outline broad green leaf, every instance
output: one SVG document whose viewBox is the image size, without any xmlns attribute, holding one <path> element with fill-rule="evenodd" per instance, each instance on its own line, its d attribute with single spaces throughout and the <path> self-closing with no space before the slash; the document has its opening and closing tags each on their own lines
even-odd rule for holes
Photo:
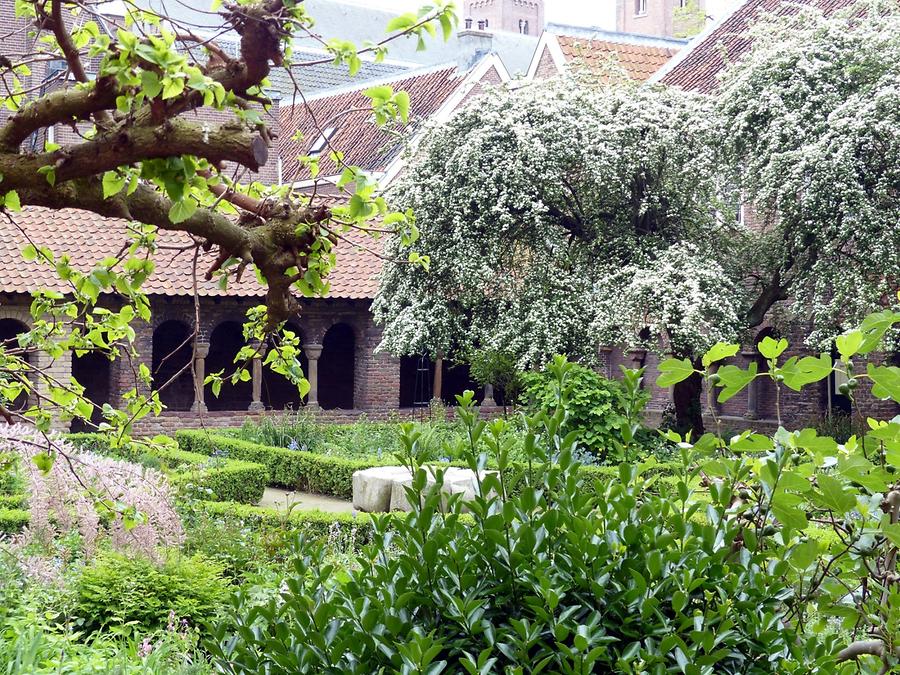
<svg viewBox="0 0 900 675">
<path fill-rule="evenodd" d="M 879 366 L 869 363 L 867 367 L 867 372 L 873 383 L 872 390 L 872 395 L 880 399 L 891 399 L 896 402 L 900 403 L 900 367 L 892 366 Z"/>
<path fill-rule="evenodd" d="M 659 364 L 658 369 L 660 374 L 656 381 L 657 386 L 665 388 L 685 380 L 693 374 L 695 370 L 690 360 L 686 358 L 681 359 L 669 358 Z"/>
<path fill-rule="evenodd" d="M 734 365 L 726 365 L 721 367 L 716 371 L 719 378 L 718 386 L 722 388 L 717 399 L 720 403 L 724 403 L 748 386 L 757 375 L 758 371 L 758 365 L 755 361 L 750 363 L 746 370 Z"/>
<path fill-rule="evenodd" d="M 108 171 L 103 174 L 102 182 L 103 198 L 107 199 L 121 191 L 124 187 L 126 182 L 126 178 L 115 171 Z"/>
<path fill-rule="evenodd" d="M 173 203 L 169 212 L 169 218 L 174 223 L 180 223 L 191 217 L 195 212 L 197 208 L 196 202 L 190 197 L 186 197 Z"/>
<path fill-rule="evenodd" d="M 788 345 L 787 340 L 783 339 L 776 340 L 769 336 L 766 336 L 763 340 L 758 343 L 757 347 L 760 353 L 768 360 L 776 359 L 787 349 Z"/>
<path fill-rule="evenodd" d="M 810 356 L 799 359 L 792 356 L 777 372 L 783 376 L 785 385 L 795 391 L 800 391 L 805 386 L 826 378 L 832 371 L 832 359 L 824 353 L 817 357 Z"/>
<path fill-rule="evenodd" d="M 733 356 L 737 353 L 740 348 L 738 344 L 718 343 L 710 348 L 702 357 L 702 362 L 703 366 L 708 368 L 711 364 Z"/>
<path fill-rule="evenodd" d="M 817 501 L 823 506 L 833 511 L 838 514 L 845 514 L 856 506 L 856 500 L 853 495 L 844 490 L 844 485 L 838 479 L 826 474 L 821 474 L 817 476 L 817 481 L 819 490 L 816 493 Z"/>
<path fill-rule="evenodd" d="M 805 512 L 798 507 L 785 504 L 773 503 L 771 507 L 772 514 L 786 527 L 797 530 L 804 530 L 808 525 L 808 521 Z"/>
<path fill-rule="evenodd" d="M 7 192 L 4 199 L 4 207 L 9 211 L 16 212 L 21 211 L 21 205 L 19 195 L 15 190 Z"/>
<path fill-rule="evenodd" d="M 863 333 L 859 329 L 855 329 L 837 337 L 836 340 L 836 346 L 843 361 L 847 362 L 857 353 L 863 342 Z"/>
</svg>

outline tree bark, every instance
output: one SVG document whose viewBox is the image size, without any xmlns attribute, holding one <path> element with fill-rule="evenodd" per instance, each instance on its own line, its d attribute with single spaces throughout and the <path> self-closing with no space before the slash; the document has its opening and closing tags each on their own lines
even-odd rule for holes
<svg viewBox="0 0 900 675">
<path fill-rule="evenodd" d="M 702 393 L 702 378 L 698 373 L 694 373 L 688 378 L 676 384 L 673 391 L 673 401 L 675 409 L 676 423 L 676 431 L 681 434 L 691 432 L 694 439 L 698 438 L 705 432 L 703 420 L 701 397 Z M 701 369 L 702 365 L 699 359 L 694 359 L 693 364 L 696 369 Z"/>
</svg>

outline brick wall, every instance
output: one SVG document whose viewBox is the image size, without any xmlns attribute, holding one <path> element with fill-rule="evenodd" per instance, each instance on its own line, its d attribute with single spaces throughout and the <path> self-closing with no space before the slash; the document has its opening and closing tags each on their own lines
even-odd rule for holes
<svg viewBox="0 0 900 675">
<path fill-rule="evenodd" d="M 534 77 L 538 80 L 548 79 L 562 74 L 552 56 L 548 47 L 544 46 L 540 55 Z"/>
</svg>

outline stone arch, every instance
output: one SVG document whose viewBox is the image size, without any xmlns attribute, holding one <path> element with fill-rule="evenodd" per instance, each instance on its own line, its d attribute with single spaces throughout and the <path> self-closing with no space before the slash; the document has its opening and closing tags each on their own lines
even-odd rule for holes
<svg viewBox="0 0 900 675">
<path fill-rule="evenodd" d="M 206 373 L 210 374 L 222 371 L 225 378 L 229 377 L 240 364 L 236 364 L 234 360 L 240 350 L 245 345 L 242 322 L 227 320 L 218 324 L 210 334 L 210 347 L 206 362 Z M 209 385 L 205 392 L 205 402 L 209 410 L 228 411 L 247 410 L 252 400 L 252 381 L 239 382 L 233 385 L 227 380 L 222 386 L 218 397 L 214 396 Z M 245 365 L 248 372 L 252 371 L 251 363 Z"/>
<path fill-rule="evenodd" d="M 0 342 L 4 349 L 19 349 L 18 338 L 20 334 L 29 330 L 28 325 L 14 314 L 8 313 L 0 319 Z M 23 392 L 9 403 L 8 407 L 12 410 L 22 410 L 27 406 L 28 400 L 28 396 L 27 392 Z M 24 360 L 30 364 L 34 363 L 34 354 L 26 351 L 23 355 Z"/>
<path fill-rule="evenodd" d="M 407 355 L 400 358 L 399 406 L 403 408 L 416 407 L 424 407 L 428 405 L 433 395 L 434 363 L 429 357 L 421 355 Z"/>
<path fill-rule="evenodd" d="M 152 360 L 151 371 L 154 389 L 162 388 L 159 392 L 160 399 L 169 411 L 185 411 L 190 410 L 194 397 L 193 378 L 191 364 L 193 353 L 193 331 L 185 322 L 175 319 L 169 319 L 159 323 L 152 334 Z"/>
<path fill-rule="evenodd" d="M 72 375 L 76 381 L 84 387 L 84 396 L 95 405 L 89 423 L 81 419 L 73 419 L 71 426 L 72 432 L 88 431 L 92 429 L 92 425 L 97 425 L 103 420 L 102 405 L 111 401 L 111 363 L 109 358 L 100 351 L 90 351 L 80 356 L 73 353 L 72 358 Z"/>
<path fill-rule="evenodd" d="M 333 324 L 325 333 L 322 342 L 323 347 L 318 368 L 318 398 L 320 406 L 324 409 L 353 409 L 356 355 L 356 335 L 352 325 L 343 322 Z"/>
<path fill-rule="evenodd" d="M 305 404 L 297 387 L 283 376 L 265 366 L 262 373 L 262 400 L 266 408 L 275 410 L 296 409 Z M 299 340 L 300 346 L 304 345 L 304 335 L 300 328 L 293 322 L 288 322 L 283 330 L 292 332 Z M 300 357 L 300 364 L 305 376 L 308 376 L 308 360 L 304 352 L 301 348 Z M 279 336 L 271 336 L 267 345 L 267 351 L 276 348 L 280 340 Z"/>
</svg>

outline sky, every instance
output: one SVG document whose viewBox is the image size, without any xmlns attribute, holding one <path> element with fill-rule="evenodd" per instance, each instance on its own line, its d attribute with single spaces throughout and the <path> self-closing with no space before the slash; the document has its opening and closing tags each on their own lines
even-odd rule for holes
<svg viewBox="0 0 900 675">
<path fill-rule="evenodd" d="M 597 27 L 612 30 L 615 26 L 615 12 L 616 0 L 546 0 L 545 5 L 546 18 L 548 22 L 554 22 Z M 400 12 L 414 10 L 426 3 L 422 0 L 372 0 L 365 3 L 369 6 L 382 7 Z M 462 2 L 458 0 L 457 5 L 461 6 Z"/>
</svg>

